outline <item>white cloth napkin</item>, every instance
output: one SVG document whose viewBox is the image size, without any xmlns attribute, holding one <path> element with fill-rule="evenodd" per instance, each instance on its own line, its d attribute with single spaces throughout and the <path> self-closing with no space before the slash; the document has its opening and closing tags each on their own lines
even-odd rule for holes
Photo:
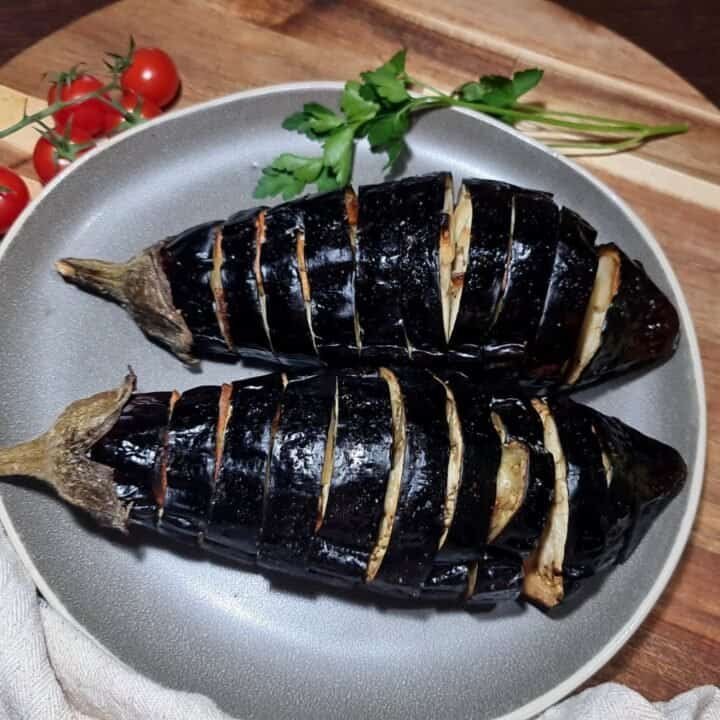
<svg viewBox="0 0 720 720">
<path fill-rule="evenodd" d="M 167 689 L 135 672 L 96 645 L 37 597 L 36 589 L 0 526 L 0 720 L 233 720 L 206 697 Z M 650 703 L 637 693 L 620 685 L 609 683 L 588 690 L 561 703 L 543 714 L 540 720 L 720 720 L 720 689 L 712 686 L 701 687 L 681 695 L 667 703 Z"/>
</svg>

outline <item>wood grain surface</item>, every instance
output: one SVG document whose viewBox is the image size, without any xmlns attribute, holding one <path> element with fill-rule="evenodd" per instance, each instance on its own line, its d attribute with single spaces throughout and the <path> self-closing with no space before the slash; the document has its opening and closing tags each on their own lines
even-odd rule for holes
<svg viewBox="0 0 720 720">
<path fill-rule="evenodd" d="M 412 74 L 446 90 L 482 73 L 506 73 L 525 66 L 541 66 L 547 74 L 532 99 L 570 110 L 660 122 L 689 121 L 692 130 L 686 135 L 655 142 L 631 154 L 580 160 L 636 209 L 654 233 L 670 259 L 688 299 L 700 340 L 709 403 L 708 456 L 705 489 L 691 542 L 670 585 L 646 622 L 620 653 L 587 684 L 612 680 L 627 684 L 652 700 L 662 700 L 700 684 L 720 682 L 720 424 L 720 112 L 707 98 L 654 57 L 607 28 L 555 4 L 536 0 L 458 0 L 446 4 L 431 0 L 314 0 L 122 0 L 73 20 L 0 66 L 0 127 L 17 118 L 25 98 L 45 96 L 44 72 L 66 68 L 82 60 L 98 68 L 104 50 L 121 50 L 131 32 L 139 44 L 160 45 L 175 57 L 183 78 L 182 106 L 248 87 L 299 80 L 349 78 L 377 64 L 401 46 L 408 47 Z M 0 164 L 10 165 L 29 178 L 35 177 L 28 159 L 34 137 L 27 133 L 0 142 Z"/>
</svg>

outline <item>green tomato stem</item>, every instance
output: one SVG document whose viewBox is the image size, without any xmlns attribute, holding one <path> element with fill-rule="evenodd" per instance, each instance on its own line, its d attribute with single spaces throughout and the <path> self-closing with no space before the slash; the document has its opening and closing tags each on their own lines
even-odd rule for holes
<svg viewBox="0 0 720 720">
<path fill-rule="evenodd" d="M 71 101 L 58 101 L 35 113 L 30 115 L 24 115 L 22 119 L 7 128 L 0 130 L 0 139 L 3 139 L 20 130 L 27 126 L 38 122 L 48 117 L 61 110 L 81 103 L 91 99 L 103 99 L 102 95 L 119 87 L 118 82 L 114 80 L 101 88 L 81 96 Z"/>
</svg>

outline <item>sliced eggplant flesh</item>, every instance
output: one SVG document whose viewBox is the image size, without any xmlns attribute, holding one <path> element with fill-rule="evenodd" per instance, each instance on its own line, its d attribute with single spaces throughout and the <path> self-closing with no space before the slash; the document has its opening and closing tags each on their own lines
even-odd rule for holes
<svg viewBox="0 0 720 720">
<path fill-rule="evenodd" d="M 338 388 L 337 377 L 335 383 L 334 401 L 332 407 L 326 442 L 320 484 L 321 482 L 321 490 L 318 505 L 318 510 L 315 528 L 315 534 L 319 531 L 322 526 L 326 511 L 330 489 L 331 481 L 333 473 L 334 455 L 337 432 L 339 405 Z"/>
<path fill-rule="evenodd" d="M 571 385 L 577 382 L 601 346 L 606 315 L 620 286 L 621 257 L 617 249 L 612 246 L 601 246 L 598 252 L 598 265 L 591 295 L 585 314 L 574 356 L 567 371 L 566 382 Z"/>
<path fill-rule="evenodd" d="M 214 307 L 217 321 L 229 352 L 234 352 L 234 343 L 231 335 L 228 306 L 222 281 L 222 267 L 224 263 L 224 258 L 222 246 L 223 240 L 223 234 L 222 227 L 217 227 L 215 233 L 215 238 L 213 244 L 213 255 L 212 253 L 213 264 L 210 279 L 210 284 L 214 302 Z"/>
<path fill-rule="evenodd" d="M 542 421 L 545 447 L 552 454 L 554 462 L 555 480 L 553 501 L 543 533 L 537 547 L 525 561 L 524 566 L 525 571 L 523 589 L 524 596 L 545 607 L 553 607 L 562 601 L 564 596 L 563 567 L 568 528 L 569 512 L 569 505 L 567 481 L 567 466 L 557 428 L 549 407 L 545 401 L 540 399 L 532 399 L 532 404 Z"/>
<path fill-rule="evenodd" d="M 314 353 L 318 354 L 316 337 L 313 329 L 311 297 L 311 291 L 305 254 L 305 232 L 302 230 L 297 232 L 296 243 L 296 247 L 297 263 L 300 281 L 301 292 L 305 307 L 305 311 L 307 326 L 309 331 Z"/>
<path fill-rule="evenodd" d="M 488 539 L 490 543 L 497 539 L 521 507 L 527 491 L 530 459 L 530 451 L 526 444 L 517 440 L 509 438 L 504 423 L 496 412 L 491 412 L 491 420 L 501 442 L 501 458 L 496 481 L 496 497 L 491 517 Z"/>
<path fill-rule="evenodd" d="M 272 336 L 268 322 L 267 301 L 261 269 L 263 245 L 266 243 L 266 211 L 264 210 L 257 215 L 256 223 L 257 227 L 256 240 L 256 250 L 255 259 L 253 267 L 263 324 L 271 351 L 275 352 L 272 341 Z"/>
<path fill-rule="evenodd" d="M 465 184 L 462 184 L 459 197 L 452 216 L 451 233 L 453 253 L 450 261 L 442 265 L 444 272 L 442 276 L 443 299 L 445 303 L 444 318 L 447 340 L 451 338 L 461 304 L 465 275 L 468 267 L 470 246 L 472 238 L 473 207 L 471 197 Z"/>
<path fill-rule="evenodd" d="M 457 406 L 453 392 L 449 385 L 438 378 L 435 379 L 442 385 L 446 393 L 446 415 L 449 439 L 449 455 L 446 491 L 443 507 L 443 530 L 439 541 L 438 548 L 442 548 L 448 537 L 454 519 L 462 477 L 464 452 L 463 435 Z"/>
<path fill-rule="evenodd" d="M 397 376 L 390 370 L 386 368 L 379 368 L 379 374 L 387 383 L 390 396 L 393 441 L 392 442 L 392 460 L 383 507 L 383 514 L 378 530 L 377 539 L 370 556 L 365 577 L 366 582 L 372 582 L 377 575 L 384 559 L 389 545 L 397 510 L 402 484 L 407 444 L 405 410 L 403 396 Z"/>
<path fill-rule="evenodd" d="M 346 212 L 349 228 L 349 236 L 352 253 L 353 268 L 352 279 L 353 319 L 355 342 L 356 347 L 359 353 L 362 348 L 362 330 L 355 300 L 355 290 L 356 274 L 355 269 L 357 264 L 358 246 L 357 235 L 359 204 L 358 197 L 351 187 L 345 189 L 345 200 Z"/>
</svg>

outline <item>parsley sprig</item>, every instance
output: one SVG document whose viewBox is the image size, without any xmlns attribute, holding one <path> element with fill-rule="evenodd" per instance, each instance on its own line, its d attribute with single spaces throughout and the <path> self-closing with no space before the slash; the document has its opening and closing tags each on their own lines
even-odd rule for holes
<svg viewBox="0 0 720 720">
<path fill-rule="evenodd" d="M 638 147 L 650 139 L 686 132 L 687 124 L 652 125 L 597 116 L 559 111 L 520 101 L 521 97 L 537 86 L 544 74 L 541 69 L 527 69 L 514 73 L 512 77 L 489 75 L 462 85 L 448 95 L 409 76 L 406 71 L 406 50 L 401 50 L 377 69 L 361 73 L 360 80 L 345 83 L 338 112 L 318 103 L 306 103 L 302 110 L 286 118 L 282 128 L 300 133 L 322 145 L 322 154 L 318 156 L 303 156 L 290 153 L 282 153 L 263 169 L 254 193 L 256 199 L 280 195 L 286 200 L 301 194 L 308 185 L 315 185 L 320 192 L 344 187 L 351 180 L 356 140 L 367 138 L 372 151 L 387 154 L 386 170 L 391 169 L 406 150 L 405 137 L 410 129 L 412 114 L 440 108 L 460 107 L 491 115 L 513 126 L 520 124 L 534 130 L 552 130 L 554 135 L 547 144 L 569 154 L 619 152 Z"/>
</svg>

